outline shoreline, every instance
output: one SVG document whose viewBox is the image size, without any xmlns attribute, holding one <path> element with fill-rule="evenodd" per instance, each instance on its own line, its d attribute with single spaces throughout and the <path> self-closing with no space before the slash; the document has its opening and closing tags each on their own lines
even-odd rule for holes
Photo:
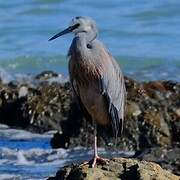
<svg viewBox="0 0 180 180">
<path fill-rule="evenodd" d="M 57 132 L 51 140 L 51 144 L 52 148 L 71 148 L 79 146 L 91 147 L 93 140 L 93 130 L 90 124 L 86 122 L 80 110 L 73 97 L 69 82 L 54 81 L 59 77 L 57 73 L 50 71 L 45 71 L 35 76 L 30 82 L 21 81 L 23 82 L 12 81 L 7 84 L 0 81 L 0 122 L 14 128 L 25 129 L 32 132 L 41 133 L 51 130 L 57 130 Z M 180 115 L 179 103 L 180 95 L 180 83 L 172 81 L 162 81 L 140 82 L 127 77 L 125 77 L 126 88 L 128 93 L 127 98 L 126 119 L 125 117 L 124 131 L 122 137 L 118 137 L 117 150 L 144 152 L 150 150 L 143 155 L 141 153 L 136 156 L 146 160 L 151 160 L 158 163 L 164 167 L 170 169 L 177 174 L 180 174 L 178 168 L 180 160 L 180 141 L 179 137 L 180 127 L 180 123 L 179 119 Z M 100 137 L 98 138 L 99 147 L 105 147 L 104 143 Z M 163 154 L 163 158 L 159 154 Z M 113 142 L 113 137 L 111 139 Z"/>
</svg>

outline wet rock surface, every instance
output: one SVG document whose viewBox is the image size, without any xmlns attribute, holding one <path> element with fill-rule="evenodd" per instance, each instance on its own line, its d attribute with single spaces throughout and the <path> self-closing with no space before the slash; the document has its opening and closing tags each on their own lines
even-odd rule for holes
<svg viewBox="0 0 180 180">
<path fill-rule="evenodd" d="M 35 85 L 29 84 L 12 84 L 6 84 L 8 85 L 0 84 L 0 122 L 8 125 L 12 127 L 25 128 L 35 132 L 39 132 L 39 133 L 54 129 L 61 131 L 61 126 L 60 121 L 67 119 L 70 106 L 71 99 L 70 92 L 69 83 L 59 84 L 61 83 L 54 82 L 50 84 L 44 81 L 39 83 Z"/>
<path fill-rule="evenodd" d="M 58 74 L 51 71 L 45 71 L 40 74 L 35 76 L 32 80 L 27 82 L 25 81 L 21 82 L 13 81 L 7 84 L 0 81 L 0 123 L 6 124 L 12 127 L 21 128 L 40 133 L 50 130 L 58 130 L 51 142 L 52 148 L 65 148 L 79 146 L 84 146 L 88 147 L 92 146 L 93 140 L 93 129 L 90 123 L 85 120 L 79 107 L 73 97 L 69 82 L 60 83 L 58 78 L 54 82 L 54 78 L 60 77 Z M 166 150 L 170 147 L 171 151 L 179 150 L 180 144 L 180 83 L 171 81 L 139 82 L 125 76 L 125 80 L 127 92 L 127 101 L 123 134 L 122 137 L 118 137 L 117 144 L 117 149 L 127 151 L 131 150 L 140 151 L 145 151 L 150 148 L 154 148 L 158 150 L 150 151 L 150 160 L 157 162 L 153 152 L 155 151 L 159 152 L 160 147 L 163 153 Z M 180 174 L 180 168 L 178 163 L 179 159 L 172 163 L 174 157 L 169 155 L 170 159 L 167 163 L 160 163 L 163 167 L 172 169 L 176 174 Z M 100 136 L 97 145 L 100 146 L 105 146 Z M 110 140 L 114 141 L 113 136 Z"/>
<path fill-rule="evenodd" d="M 138 180 L 140 179 L 145 180 L 149 179 L 160 180 L 179 180 L 180 176 L 175 175 L 170 172 L 163 169 L 158 165 L 154 163 L 150 162 L 143 161 L 139 161 L 135 159 L 121 158 L 116 158 L 109 160 L 106 164 L 102 165 L 98 165 L 94 168 L 89 168 L 89 166 L 87 165 L 81 165 L 83 166 L 77 165 L 67 166 L 63 168 L 57 172 L 55 177 L 51 177 L 47 179 L 50 180 L 68 180 L 72 179 L 81 180 L 90 180 L 97 179 L 101 180 L 108 179 L 106 180 L 112 179 L 112 180 L 116 179 L 127 180 Z"/>
<path fill-rule="evenodd" d="M 148 149 L 148 152 L 144 153 L 143 153 L 138 157 L 141 161 L 143 158 L 143 160 L 156 162 L 158 164 L 163 168 L 165 169 L 172 170 L 170 171 L 180 176 L 180 148 L 176 147 L 165 147 L 167 148 L 161 147 L 154 147 L 150 149 Z"/>
</svg>

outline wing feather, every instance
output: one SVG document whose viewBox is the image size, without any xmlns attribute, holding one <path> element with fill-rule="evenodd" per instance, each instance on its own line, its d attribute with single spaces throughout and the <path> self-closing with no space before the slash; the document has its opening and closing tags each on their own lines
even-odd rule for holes
<svg viewBox="0 0 180 180">
<path fill-rule="evenodd" d="M 115 60 L 103 45 L 102 43 L 98 43 L 98 47 L 100 47 L 100 59 L 106 58 L 103 63 L 107 65 L 102 74 L 102 76 L 100 80 L 101 87 L 101 91 L 105 101 L 107 108 L 113 131 L 113 135 L 114 134 L 116 138 L 118 134 L 122 134 L 123 127 L 124 115 L 126 96 L 126 92 L 124 80 L 122 73 L 118 64 Z"/>
<path fill-rule="evenodd" d="M 113 98 L 110 98 L 114 95 L 112 90 L 109 89 L 112 87 L 108 87 L 108 86 L 104 79 L 103 78 L 99 81 L 101 81 L 101 87 L 102 95 L 104 98 L 105 103 L 107 107 L 109 118 L 111 122 L 112 127 L 114 136 L 117 137 L 119 133 L 120 134 L 121 134 L 123 129 L 124 111 L 122 110 L 124 107 L 124 98 L 122 94 L 123 94 L 120 89 L 118 93 L 120 93 L 119 94 L 116 100 L 118 103 L 118 104 L 113 102 Z M 109 85 L 111 84 L 109 81 Z"/>
</svg>

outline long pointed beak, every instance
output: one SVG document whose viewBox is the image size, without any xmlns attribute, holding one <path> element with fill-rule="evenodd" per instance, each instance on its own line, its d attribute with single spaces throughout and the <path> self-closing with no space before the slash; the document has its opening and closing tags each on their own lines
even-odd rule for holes
<svg viewBox="0 0 180 180">
<path fill-rule="evenodd" d="M 53 40 L 61 36 L 71 32 L 79 26 L 79 24 L 74 24 L 76 25 L 71 26 L 64 30 L 55 35 L 51 38 L 47 41 L 49 41 Z"/>
</svg>

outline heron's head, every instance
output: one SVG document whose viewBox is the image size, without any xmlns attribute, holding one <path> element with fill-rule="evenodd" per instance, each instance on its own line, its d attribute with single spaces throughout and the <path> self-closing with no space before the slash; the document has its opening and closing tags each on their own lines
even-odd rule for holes
<svg viewBox="0 0 180 180">
<path fill-rule="evenodd" d="M 60 32 L 48 40 L 50 41 L 54 39 L 58 38 L 58 37 L 68 33 L 73 32 L 76 36 L 76 34 L 81 33 L 83 32 L 88 34 L 92 33 L 96 36 L 98 31 L 96 25 L 95 21 L 89 17 L 83 17 L 80 16 L 73 18 L 71 22 L 70 21 L 70 26 L 66 29 Z"/>
<path fill-rule="evenodd" d="M 83 32 L 87 33 L 92 32 L 93 32 L 97 33 L 97 29 L 95 21 L 89 17 L 83 17 L 80 16 L 73 18 L 70 24 L 71 27 L 75 26 L 76 27 L 72 32 L 76 33 L 75 34 Z"/>
</svg>

